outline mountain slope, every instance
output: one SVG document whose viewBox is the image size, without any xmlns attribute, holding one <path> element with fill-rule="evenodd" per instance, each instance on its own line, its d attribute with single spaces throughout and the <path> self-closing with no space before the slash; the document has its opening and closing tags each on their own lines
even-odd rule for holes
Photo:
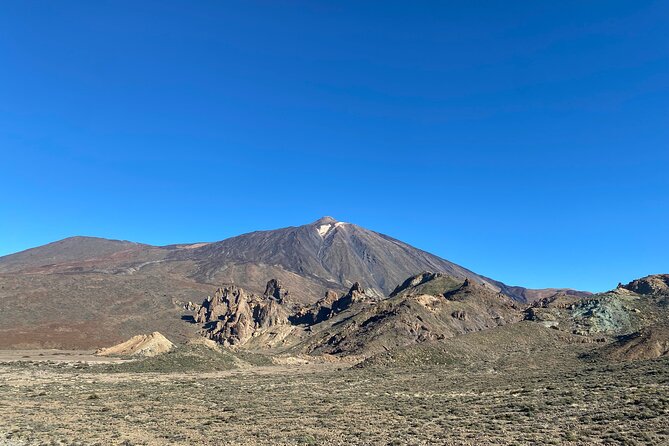
<svg viewBox="0 0 669 446">
<path fill-rule="evenodd" d="M 310 224 L 270 231 L 253 232 L 188 251 L 175 252 L 173 258 L 194 260 L 198 265 L 196 276 L 200 281 L 216 281 L 226 270 L 230 271 L 230 265 L 263 265 L 282 269 L 321 284 L 325 288 L 348 289 L 354 281 L 360 282 L 372 295 L 385 296 L 408 276 L 424 271 L 439 271 L 459 279 L 469 278 L 480 283 L 486 283 L 493 288 L 500 289 L 493 282 L 462 267 L 387 236 L 349 223 L 339 222 L 330 217 L 324 217 Z M 228 281 L 238 283 L 243 281 L 244 267 L 227 274 Z M 292 288 L 286 279 L 288 289 Z"/>
</svg>

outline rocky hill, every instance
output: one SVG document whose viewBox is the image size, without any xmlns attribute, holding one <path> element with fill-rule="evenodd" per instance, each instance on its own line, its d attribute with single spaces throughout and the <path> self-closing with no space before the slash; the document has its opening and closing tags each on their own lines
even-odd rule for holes
<svg viewBox="0 0 669 446">
<path fill-rule="evenodd" d="M 148 335 L 137 335 L 122 343 L 109 347 L 100 349 L 96 351 L 96 355 L 103 356 L 137 356 L 150 357 L 159 355 L 167 352 L 171 350 L 175 347 L 173 343 L 166 338 L 159 332 L 154 332 Z"/>
<path fill-rule="evenodd" d="M 430 278 L 417 285 L 402 289 L 392 297 L 378 301 L 370 300 L 360 300 L 351 304 L 346 310 L 311 328 L 313 335 L 295 349 L 310 354 L 323 354 L 345 356 L 351 355 L 364 357 L 377 353 L 421 343 L 438 341 L 469 333 L 488 329 L 522 320 L 522 311 L 513 300 L 488 286 L 466 279 L 458 284 L 443 280 L 444 276 L 432 274 Z"/>
<path fill-rule="evenodd" d="M 322 300 L 310 305 L 295 305 L 284 299 L 286 292 L 276 280 L 270 281 L 263 296 L 257 296 L 233 285 L 220 288 L 199 306 L 193 306 L 194 321 L 201 326 L 203 335 L 229 347 L 255 350 L 264 349 L 275 354 L 292 355 L 332 355 L 340 357 L 366 357 L 379 352 L 415 344 L 442 340 L 456 336 L 492 328 L 522 320 L 523 312 L 516 302 L 487 285 L 477 283 L 469 279 L 458 281 L 443 273 L 423 273 L 406 280 L 396 291 L 392 297 L 380 298 L 368 292 L 358 283 L 354 283 L 348 292 L 338 295 L 329 291 Z"/>
<path fill-rule="evenodd" d="M 461 281 L 443 273 L 424 272 L 405 279 L 387 298 L 368 293 L 359 283 L 354 283 L 349 291 L 340 295 L 330 291 L 315 304 L 298 306 L 284 298 L 290 294 L 276 281 L 270 281 L 263 296 L 250 295 L 234 286 L 219 289 L 213 298 L 207 298 L 201 306 L 194 308 L 196 322 L 203 324 L 203 334 L 225 346 L 255 350 L 260 349 L 280 357 L 329 357 L 341 360 L 357 360 L 381 355 L 381 363 L 393 357 L 424 361 L 426 356 L 437 361 L 458 362 L 460 357 L 483 361 L 494 356 L 495 343 L 503 342 L 507 350 L 520 353 L 526 348 L 539 348 L 543 345 L 595 345 L 604 347 L 589 351 L 617 360 L 651 359 L 669 354 L 669 290 L 667 276 L 651 276 L 622 285 L 610 292 L 581 297 L 569 292 L 559 292 L 529 304 L 518 303 L 486 283 L 478 283 L 467 278 Z M 517 325 L 518 329 L 499 330 L 500 326 Z M 466 346 L 471 351 L 465 351 L 457 345 Z M 482 332 L 481 336 L 471 337 L 475 332 Z M 513 345 L 526 347 L 514 350 Z M 445 342 L 454 337 L 459 341 Z"/>
<path fill-rule="evenodd" d="M 571 332 L 578 335 L 603 337 L 628 335 L 646 327 L 666 321 L 669 314 L 669 289 L 666 285 L 667 275 L 656 275 L 636 280 L 626 285 L 621 284 L 614 290 L 581 298 L 565 293 L 559 293 L 553 296 L 534 302 L 525 312 L 525 318 L 559 330 Z"/>
</svg>

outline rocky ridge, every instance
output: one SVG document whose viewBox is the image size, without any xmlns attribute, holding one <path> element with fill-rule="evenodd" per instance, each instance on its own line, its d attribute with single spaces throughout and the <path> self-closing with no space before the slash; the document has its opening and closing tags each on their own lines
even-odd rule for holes
<svg viewBox="0 0 669 446">
<path fill-rule="evenodd" d="M 366 356 L 385 349 L 447 338 L 466 333 L 487 329 L 522 319 L 522 312 L 511 299 L 487 286 L 468 279 L 455 284 L 447 275 L 422 273 L 404 282 L 393 297 L 381 299 L 369 295 L 358 282 L 354 283 L 348 291 L 339 296 L 330 290 L 319 302 L 310 306 L 301 306 L 267 292 L 262 296 L 253 295 L 234 285 L 220 287 L 212 297 L 208 297 L 196 311 L 194 318 L 197 323 L 202 324 L 205 335 L 223 345 L 238 348 L 276 348 L 293 354 L 353 356 Z M 267 285 L 267 290 L 281 289 L 280 283 L 273 280 Z"/>
<path fill-rule="evenodd" d="M 322 354 L 342 356 L 369 356 L 380 352 L 422 343 L 442 340 L 468 333 L 485 330 L 521 320 L 522 312 L 513 300 L 482 284 L 466 279 L 456 285 L 448 281 L 442 281 L 443 276 L 430 273 L 423 273 L 408 280 L 414 286 L 405 286 L 393 296 L 385 299 L 368 301 L 363 300 L 352 304 L 346 309 L 332 318 L 312 327 L 313 335 L 296 346 L 296 350 L 311 354 Z"/>
<path fill-rule="evenodd" d="M 669 349 L 667 323 L 669 291 L 664 288 L 665 278 L 653 276 L 638 280 L 607 293 L 601 293 L 583 298 L 568 292 L 559 292 L 528 304 L 521 304 L 487 285 L 467 278 L 459 282 L 448 275 L 430 272 L 423 272 L 405 279 L 386 299 L 370 296 L 357 281 L 342 295 L 329 290 L 322 299 L 311 305 L 300 305 L 286 298 L 289 294 L 277 280 L 270 281 L 263 296 L 252 295 L 233 285 L 219 288 L 213 298 L 208 298 L 197 311 L 195 319 L 205 327 L 207 336 L 225 346 L 267 348 L 280 355 L 322 355 L 346 358 L 368 357 L 418 344 L 441 342 L 447 339 L 525 321 L 564 333 L 561 337 L 573 343 L 602 343 L 609 348 L 611 357 L 635 359 L 666 355 Z"/>
<path fill-rule="evenodd" d="M 669 295 L 669 274 L 660 274 L 656 275 L 652 275 L 637 279 L 625 285 L 619 284 L 618 289 L 624 289 L 640 295 L 654 295 L 665 296 Z"/>
</svg>

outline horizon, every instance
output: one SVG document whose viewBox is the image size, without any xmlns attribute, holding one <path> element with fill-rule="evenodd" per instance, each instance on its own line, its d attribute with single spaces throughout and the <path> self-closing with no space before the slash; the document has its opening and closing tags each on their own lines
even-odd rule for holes
<svg viewBox="0 0 669 446">
<path fill-rule="evenodd" d="M 665 27 L 669 5 L 647 0 L 636 2 L 489 3 L 483 4 L 303 3 L 288 5 L 246 2 L 184 4 L 175 2 L 60 3 L 36 6 L 26 1 L 7 6 L 0 20 L 0 58 L 8 68 L 0 74 L 0 189 L 0 257 L 72 236 L 83 235 L 158 245 L 217 241 L 252 231 L 304 225 L 325 214 L 392 237 L 510 286 L 604 291 L 643 276 L 668 272 L 669 162 L 669 30 Z"/>
</svg>

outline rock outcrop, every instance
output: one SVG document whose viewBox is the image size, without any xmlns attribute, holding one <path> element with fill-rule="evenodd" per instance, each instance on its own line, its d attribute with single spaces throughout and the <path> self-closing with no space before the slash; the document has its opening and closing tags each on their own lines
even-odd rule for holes
<svg viewBox="0 0 669 446">
<path fill-rule="evenodd" d="M 207 297 L 194 317 L 195 321 L 204 325 L 206 336 L 219 343 L 226 346 L 239 346 L 245 344 L 252 338 L 273 327 L 288 324 L 288 312 L 282 304 L 287 293 L 278 281 L 274 279 L 269 281 L 266 287 L 266 293 L 262 296 L 258 296 L 248 293 L 238 286 L 228 285 L 217 289 L 213 297 Z"/>
<path fill-rule="evenodd" d="M 355 282 L 349 290 L 348 292 L 332 303 L 332 310 L 334 314 L 338 313 L 347 309 L 356 302 L 360 302 L 371 299 L 365 294 L 365 291 L 362 287 L 359 282 Z"/>
<path fill-rule="evenodd" d="M 669 327 L 666 325 L 653 325 L 655 326 L 646 327 L 639 331 L 631 334 L 619 337 L 615 342 L 603 349 L 604 356 L 619 361 L 642 360 L 653 359 L 669 355 Z"/>
<path fill-rule="evenodd" d="M 648 276 L 633 281 L 625 285 L 620 284 L 612 291 L 580 297 L 570 293 L 562 292 L 534 301 L 524 312 L 525 319 L 574 335 L 582 337 L 581 342 L 605 342 L 612 341 L 615 351 L 611 356 L 631 359 L 651 357 L 656 354 L 663 355 L 665 342 L 662 338 L 666 330 L 662 328 L 666 323 L 669 312 L 669 274 Z"/>
<path fill-rule="evenodd" d="M 284 299 L 289 295 L 288 291 L 284 289 L 280 281 L 276 279 L 272 279 L 267 282 L 266 288 L 264 294 L 265 297 L 272 298 L 279 303 L 283 303 Z"/>
<path fill-rule="evenodd" d="M 656 275 L 652 275 L 639 279 L 633 281 L 625 285 L 620 284 L 619 287 L 640 295 L 669 295 L 669 274 L 660 274 Z"/>
<path fill-rule="evenodd" d="M 422 272 L 422 273 L 412 276 L 407 279 L 399 285 L 390 293 L 390 297 L 397 295 L 409 289 L 414 289 L 420 285 L 432 281 L 439 278 L 444 275 L 440 273 L 428 272 Z"/>
<path fill-rule="evenodd" d="M 427 294 L 432 295 L 443 294 L 459 288 L 463 285 L 463 279 L 455 278 L 449 275 L 437 272 L 422 272 L 422 273 L 412 276 L 407 279 L 401 284 L 396 287 L 389 297 Z"/>
<path fill-rule="evenodd" d="M 560 291 L 536 300 L 525 306 L 484 282 L 471 278 L 455 279 L 447 274 L 425 272 L 408 278 L 387 298 L 379 298 L 365 290 L 359 282 L 355 282 L 346 293 L 339 295 L 330 289 L 314 305 L 302 306 L 288 298 L 289 294 L 278 280 L 269 280 L 262 295 L 253 295 L 234 285 L 223 286 L 199 306 L 189 303 L 188 308 L 195 308 L 195 322 L 203 324 L 205 336 L 223 346 L 253 349 L 282 347 L 284 353 L 316 355 L 335 355 L 339 357 L 362 357 L 426 342 L 435 342 L 522 321 L 553 329 L 559 334 L 581 343 L 604 343 L 608 357 L 623 360 L 646 359 L 669 355 L 669 330 L 666 323 L 669 312 L 669 275 L 649 276 L 620 286 L 613 291 L 582 297 L 570 292 Z"/>
<path fill-rule="evenodd" d="M 376 299 L 367 295 L 359 282 L 355 282 L 351 287 L 348 292 L 339 297 L 334 291 L 330 290 L 326 292 L 324 297 L 311 306 L 300 308 L 289 319 L 293 324 L 300 325 L 314 325 L 327 320 L 339 313 L 347 309 L 356 302 L 372 301 Z"/>
<path fill-rule="evenodd" d="M 327 290 L 324 297 L 319 300 L 313 305 L 302 307 L 296 310 L 294 314 L 289 317 L 290 323 L 297 325 L 303 325 L 310 326 L 326 320 L 332 315 L 332 304 L 339 298 L 337 293 L 331 290 Z"/>
<path fill-rule="evenodd" d="M 399 347 L 433 341 L 438 341 L 452 337 L 516 322 L 522 319 L 522 313 L 513 300 L 495 290 L 470 280 L 464 280 L 454 284 L 450 277 L 429 273 L 410 279 L 400 286 L 394 296 L 386 299 L 376 300 L 366 297 L 360 288 L 355 286 L 346 294 L 333 303 L 333 308 L 344 308 L 329 319 L 313 327 L 314 335 L 298 346 L 302 352 L 310 354 L 323 354 L 343 356 L 367 356 Z"/>
<path fill-rule="evenodd" d="M 167 352 L 174 348 L 174 344 L 158 332 L 154 332 L 148 335 L 138 335 L 133 337 L 129 340 L 111 347 L 100 349 L 96 351 L 96 355 L 103 356 L 139 356 L 150 357 L 159 355 Z"/>
</svg>

